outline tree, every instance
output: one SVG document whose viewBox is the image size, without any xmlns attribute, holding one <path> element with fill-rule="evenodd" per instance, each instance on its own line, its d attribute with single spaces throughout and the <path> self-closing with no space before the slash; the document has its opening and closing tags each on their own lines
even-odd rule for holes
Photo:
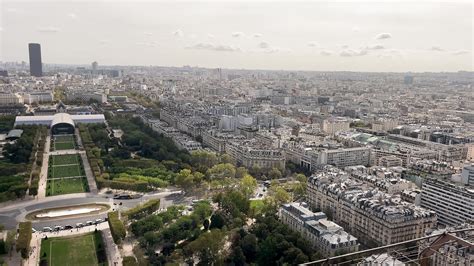
<svg viewBox="0 0 474 266">
<path fill-rule="evenodd" d="M 235 164 L 235 160 L 228 154 L 226 153 L 222 155 L 221 154 L 220 161 L 222 163 L 226 163 Z"/>
<path fill-rule="evenodd" d="M 241 247 L 244 254 L 247 259 L 247 262 L 251 262 L 255 260 L 257 255 L 257 239 L 255 235 L 253 234 L 249 234 L 245 236 L 244 236 L 241 241 Z"/>
<path fill-rule="evenodd" d="M 242 178 L 247 174 L 248 174 L 248 172 L 246 168 L 244 167 L 240 167 L 236 168 L 235 178 L 241 179 Z"/>
<path fill-rule="evenodd" d="M 217 212 L 211 216 L 210 223 L 210 227 L 208 228 L 212 229 L 214 228 L 221 229 L 225 224 L 225 219 L 221 213 L 219 212 Z"/>
<path fill-rule="evenodd" d="M 298 199 L 303 197 L 306 195 L 307 177 L 303 174 L 297 174 L 295 177 L 297 181 L 297 182 L 293 184 L 293 189 L 294 199 Z"/>
<path fill-rule="evenodd" d="M 218 178 L 218 179 L 227 178 L 234 178 L 235 176 L 236 171 L 235 166 L 229 163 L 224 163 L 222 164 L 218 164 L 209 169 L 208 172 L 211 179 Z"/>
<path fill-rule="evenodd" d="M 288 192 L 284 189 L 280 187 L 277 187 L 274 191 L 273 196 L 275 200 L 278 205 L 289 202 L 291 198 Z"/>
<path fill-rule="evenodd" d="M 195 240 L 187 245 L 185 248 L 189 250 L 193 254 L 199 257 L 199 265 L 212 265 L 216 263 L 221 259 L 219 253 L 219 252 L 224 245 L 225 234 L 221 230 L 216 229 L 209 231 L 202 234 Z"/>
<path fill-rule="evenodd" d="M 180 171 L 176 177 L 175 183 L 182 188 L 185 192 L 189 191 L 192 187 L 194 183 L 194 177 L 189 169 L 184 169 Z"/>
<path fill-rule="evenodd" d="M 216 155 L 214 152 L 210 152 L 203 150 L 199 150 L 191 152 L 191 163 L 197 171 L 201 172 L 205 172 L 210 168 L 217 164 L 218 160 Z"/>
<path fill-rule="evenodd" d="M 255 178 L 248 174 L 247 174 L 241 179 L 240 183 L 240 187 L 243 194 L 248 198 L 250 198 L 257 187 L 257 182 Z"/>
<path fill-rule="evenodd" d="M 280 170 L 276 168 L 272 168 L 269 172 L 268 174 L 270 179 L 278 179 L 282 178 L 282 174 Z"/>
</svg>

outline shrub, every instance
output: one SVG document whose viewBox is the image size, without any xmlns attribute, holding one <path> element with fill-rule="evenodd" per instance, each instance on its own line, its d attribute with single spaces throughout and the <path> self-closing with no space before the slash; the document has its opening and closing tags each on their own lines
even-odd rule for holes
<svg viewBox="0 0 474 266">
<path fill-rule="evenodd" d="M 28 258 L 29 254 L 30 243 L 32 238 L 32 223 L 30 222 L 20 222 L 19 225 L 19 229 L 18 238 L 16 242 L 16 251 L 21 253 L 22 258 Z"/>
<path fill-rule="evenodd" d="M 113 239 L 116 244 L 120 244 L 123 239 L 125 238 L 126 234 L 126 230 L 124 225 L 122 221 L 119 219 L 117 210 L 114 212 L 109 212 L 108 215 L 108 221 L 111 232 Z"/>
<path fill-rule="evenodd" d="M 123 214 L 127 216 L 131 219 L 139 219 L 152 214 L 159 209 L 160 203 L 160 199 L 152 199 L 145 203 L 128 210 Z"/>
<path fill-rule="evenodd" d="M 131 256 L 126 256 L 124 257 L 123 258 L 123 266 L 138 266 L 138 263 L 135 257 Z"/>
</svg>

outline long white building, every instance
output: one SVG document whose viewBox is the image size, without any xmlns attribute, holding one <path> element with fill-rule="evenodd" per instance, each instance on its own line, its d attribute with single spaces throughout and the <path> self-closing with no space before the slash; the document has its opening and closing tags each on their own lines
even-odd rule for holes
<svg viewBox="0 0 474 266">
<path fill-rule="evenodd" d="M 474 223 L 474 188 L 465 186 L 462 184 L 458 184 L 448 181 L 444 181 L 433 178 L 425 178 L 422 184 L 421 201 L 421 206 L 435 211 L 438 215 L 438 222 L 445 225 L 454 226 L 466 223 Z"/>
</svg>

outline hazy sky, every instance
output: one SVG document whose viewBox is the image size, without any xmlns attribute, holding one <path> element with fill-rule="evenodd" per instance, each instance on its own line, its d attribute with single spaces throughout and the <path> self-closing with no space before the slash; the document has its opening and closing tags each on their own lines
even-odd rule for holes
<svg viewBox="0 0 474 266">
<path fill-rule="evenodd" d="M 23 1 L 0 0 L 0 61 L 28 61 L 28 42 L 39 42 L 42 47 L 43 63 L 89 64 L 93 61 L 98 61 L 100 65 L 124 65 L 195 66 L 233 68 L 306 70 L 395 71 L 446 71 L 473 70 L 473 4 L 469 1 L 437 3 L 424 1 L 417 3 L 393 1 L 342 1 L 285 2 L 263 1 L 193 1 L 45 1 L 41 0 Z"/>
</svg>

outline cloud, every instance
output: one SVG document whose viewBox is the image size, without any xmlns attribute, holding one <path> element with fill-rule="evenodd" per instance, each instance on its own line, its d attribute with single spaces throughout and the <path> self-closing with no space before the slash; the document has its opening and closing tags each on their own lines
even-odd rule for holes
<svg viewBox="0 0 474 266">
<path fill-rule="evenodd" d="M 183 37 L 184 35 L 183 31 L 179 29 L 178 29 L 172 33 L 174 36 L 179 37 Z"/>
<path fill-rule="evenodd" d="M 367 46 L 367 49 L 370 50 L 381 50 L 386 48 L 383 45 L 379 44 L 375 44 Z"/>
<path fill-rule="evenodd" d="M 350 46 L 346 45 L 341 45 L 339 46 L 343 49 L 346 49 Z"/>
<path fill-rule="evenodd" d="M 266 42 L 260 42 L 258 45 L 258 47 L 262 49 L 266 49 L 270 47 L 270 45 Z"/>
<path fill-rule="evenodd" d="M 143 32 L 144 35 L 148 36 L 152 36 L 154 34 L 151 32 Z"/>
<path fill-rule="evenodd" d="M 259 38 L 263 36 L 263 35 L 259 33 L 256 33 L 254 34 L 253 35 L 254 38 Z"/>
<path fill-rule="evenodd" d="M 364 50 L 359 50 L 348 49 L 341 51 L 339 55 L 343 57 L 350 57 L 359 56 L 363 56 L 368 54 L 367 50 L 363 49 Z"/>
<path fill-rule="evenodd" d="M 379 34 L 374 38 L 380 40 L 386 39 L 388 39 L 392 38 L 392 35 L 390 33 L 381 33 Z"/>
<path fill-rule="evenodd" d="M 438 46 L 434 46 L 429 49 L 429 50 L 439 52 L 441 52 L 445 51 L 445 50 Z"/>
<path fill-rule="evenodd" d="M 320 55 L 325 56 L 330 56 L 334 53 L 331 51 L 324 50 L 320 52 Z"/>
<path fill-rule="evenodd" d="M 140 46 L 155 47 L 158 45 L 157 42 L 153 41 L 151 42 L 137 42 L 136 44 Z"/>
<path fill-rule="evenodd" d="M 108 40 L 102 39 L 104 40 L 99 40 L 99 43 L 101 46 L 105 46 L 111 42 Z"/>
<path fill-rule="evenodd" d="M 468 50 L 459 50 L 451 52 L 451 54 L 456 55 L 462 55 L 470 53 L 470 51 Z"/>
<path fill-rule="evenodd" d="M 235 38 L 243 36 L 245 34 L 242 32 L 234 32 L 230 35 L 232 35 L 232 37 L 237 37 Z"/>
<path fill-rule="evenodd" d="M 46 27 L 40 27 L 37 29 L 39 32 L 46 33 L 56 33 L 60 31 L 60 29 L 56 27 L 50 26 Z"/>
<path fill-rule="evenodd" d="M 228 45 L 224 45 L 209 43 L 197 43 L 197 44 L 190 46 L 184 47 L 187 49 L 210 50 L 213 51 L 234 52 L 240 52 L 241 50 L 240 48 Z"/>
<path fill-rule="evenodd" d="M 67 16 L 72 19 L 74 20 L 77 19 L 77 15 L 73 13 L 69 13 Z"/>
<path fill-rule="evenodd" d="M 9 13 L 18 13 L 21 11 L 19 9 L 13 8 L 8 8 L 5 10 Z"/>
<path fill-rule="evenodd" d="M 197 37 L 197 35 L 195 34 L 190 34 L 188 37 L 192 39 L 198 38 Z"/>
<path fill-rule="evenodd" d="M 0 26 L 0 32 L 4 31 L 3 30 L 2 26 L 1 28 Z"/>
<path fill-rule="evenodd" d="M 354 26 L 352 29 L 353 32 L 359 32 L 360 30 L 361 29 L 357 26 Z"/>
<path fill-rule="evenodd" d="M 319 47 L 319 44 L 315 42 L 311 42 L 307 44 L 309 45 L 307 46 L 312 47 Z"/>
<path fill-rule="evenodd" d="M 208 34 L 207 37 L 213 39 L 216 37 L 212 34 Z"/>
</svg>

